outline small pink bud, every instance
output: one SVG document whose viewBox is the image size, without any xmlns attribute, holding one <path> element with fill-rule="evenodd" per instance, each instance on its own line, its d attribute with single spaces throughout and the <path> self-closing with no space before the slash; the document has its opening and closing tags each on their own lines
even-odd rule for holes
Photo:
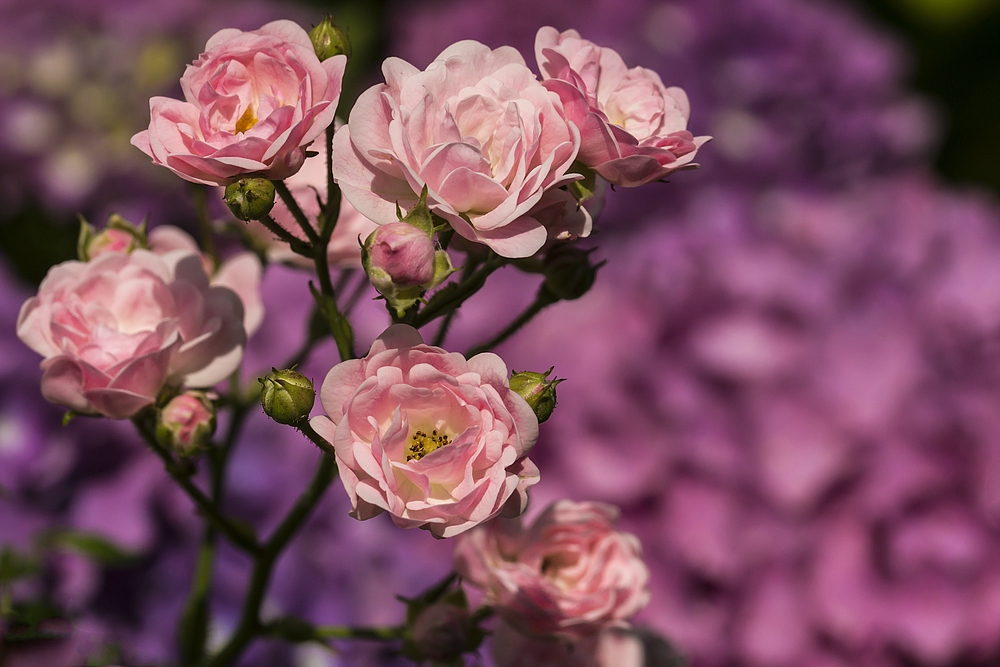
<svg viewBox="0 0 1000 667">
<path fill-rule="evenodd" d="M 214 407 L 204 392 L 188 391 L 172 399 L 161 411 L 157 426 L 157 437 L 161 444 L 172 449 L 182 456 L 194 454 L 209 441 L 215 430 L 216 420 Z"/>
<path fill-rule="evenodd" d="M 397 222 L 382 225 L 369 236 L 366 242 L 367 256 L 366 268 L 371 276 L 372 270 L 384 272 L 395 287 L 410 287 L 423 285 L 433 281 L 435 270 L 435 248 L 432 240 L 427 233 L 408 223 Z"/>
</svg>

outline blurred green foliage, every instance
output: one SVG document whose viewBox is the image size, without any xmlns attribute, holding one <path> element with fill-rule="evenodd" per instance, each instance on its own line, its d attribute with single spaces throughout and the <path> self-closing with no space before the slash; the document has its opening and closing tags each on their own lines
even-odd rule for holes
<svg viewBox="0 0 1000 667">
<path fill-rule="evenodd" d="M 947 179 L 956 183 L 973 183 L 989 186 L 1000 195 L 1000 168 L 996 162 L 1000 151 L 1000 0 L 862 0 L 863 4 L 879 22 L 902 36 L 913 52 L 915 69 L 913 83 L 917 89 L 936 102 L 944 113 L 945 135 L 936 166 Z"/>
</svg>

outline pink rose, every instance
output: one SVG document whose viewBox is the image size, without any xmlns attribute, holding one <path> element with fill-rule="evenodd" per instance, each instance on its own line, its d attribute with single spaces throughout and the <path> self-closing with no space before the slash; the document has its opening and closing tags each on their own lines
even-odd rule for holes
<svg viewBox="0 0 1000 667">
<path fill-rule="evenodd" d="M 546 87 L 559 95 L 568 118 L 581 129 L 580 161 L 614 185 L 633 187 L 659 180 L 680 168 L 697 166 L 692 163 L 698 148 L 710 137 L 694 137 L 686 128 L 690 110 L 688 99 L 684 91 L 677 87 L 666 88 L 656 72 L 640 67 L 628 69 L 618 52 L 581 38 L 574 29 L 560 33 L 552 27 L 543 27 L 537 33 L 535 47 L 538 64 Z"/>
<path fill-rule="evenodd" d="M 243 305 L 244 319 L 244 326 L 248 338 L 252 336 L 259 328 L 263 321 L 265 312 L 261 290 L 263 268 L 257 255 L 251 252 L 241 252 L 224 261 L 216 270 L 210 257 L 202 254 L 196 241 L 185 230 L 169 225 L 162 225 L 150 231 L 148 237 L 151 251 L 161 255 L 178 250 L 184 250 L 201 258 L 203 267 L 213 286 L 227 287 L 238 295 Z"/>
<path fill-rule="evenodd" d="M 358 212 L 346 199 L 342 198 L 339 217 L 328 246 L 328 261 L 330 266 L 336 268 L 361 268 L 361 244 L 378 226 Z M 327 189 L 326 145 L 311 147 L 319 151 L 319 155 L 309 158 L 296 174 L 286 179 L 285 183 L 314 228 L 318 228 L 320 208 L 317 196 L 321 194 L 325 200 Z M 268 259 L 273 262 L 284 262 L 312 269 L 311 261 L 291 251 L 287 243 L 279 240 L 259 222 L 253 221 L 246 224 L 254 235 L 269 242 L 267 253 Z M 270 215 L 284 229 L 301 240 L 306 241 L 305 235 L 281 199 L 277 198 Z"/>
<path fill-rule="evenodd" d="M 485 592 L 486 599 L 507 622 L 524 632 L 537 635 L 554 634 L 571 638 L 588 637 L 610 627 L 620 626 L 649 602 L 648 571 L 641 557 L 641 547 L 635 536 L 614 530 L 619 513 L 616 507 L 600 503 L 563 501 L 551 504 L 529 529 L 514 522 L 495 522 L 469 533 L 457 545 L 455 554 L 456 570 L 467 581 Z"/>
<path fill-rule="evenodd" d="M 196 387 L 210 387 L 228 376 L 240 364 L 246 339 L 241 300 L 231 289 L 210 285 L 199 256 L 180 249 L 161 255 L 138 249 L 130 254 L 113 252 L 103 254 L 89 262 L 67 261 L 52 268 L 41 284 L 38 295 L 25 302 L 18 318 L 17 332 L 22 341 L 43 356 L 42 394 L 50 401 L 83 413 L 97 413 L 114 418 L 127 418 L 152 402 L 165 383 Z"/>
<path fill-rule="evenodd" d="M 518 52 L 509 46 L 492 50 L 476 41 L 461 41 L 448 48 L 422 72 L 403 60 L 390 58 L 382 64 L 386 82 L 363 93 L 351 112 L 349 123 L 335 135 L 334 169 L 345 196 L 366 216 L 380 224 L 396 221 L 396 205 L 409 210 L 426 184 L 429 191 L 427 203 L 434 212 L 446 219 L 461 236 L 486 245 L 505 257 L 529 257 L 543 245 L 548 233 L 531 212 L 547 191 L 580 178 L 568 172 L 579 149 L 579 130 L 565 119 L 559 97 L 545 89 L 526 65 Z"/>
<path fill-rule="evenodd" d="M 538 437 L 537 419 L 524 400 L 508 389 L 507 368 L 498 356 L 488 352 L 466 360 L 462 355 L 425 345 L 415 328 L 394 324 L 375 341 L 366 359 L 344 361 L 329 372 L 319 394 L 328 417 L 316 417 L 311 422 L 316 431 L 333 443 L 342 480 L 353 504 L 352 516 L 364 520 L 388 510 L 397 526 L 428 528 L 436 537 L 451 537 L 500 514 L 516 516 L 525 509 L 527 488 L 538 482 L 538 470 L 526 455 Z"/>
<path fill-rule="evenodd" d="M 271 179 L 283 179 L 297 172 L 305 159 L 305 148 L 332 124 L 339 100 L 346 56 L 336 56 L 320 63 L 307 33 L 294 22 L 285 20 L 268 23 L 257 31 L 221 30 L 208 40 L 205 51 L 185 72 L 180 81 L 186 102 L 160 96 L 150 99 L 150 127 L 132 137 L 132 144 L 185 180 L 205 184 L 223 185 L 241 174 L 257 173 Z"/>
<path fill-rule="evenodd" d="M 612 628 L 593 636 L 571 640 L 554 636 L 526 636 L 501 621 L 493 633 L 490 646 L 496 667 L 646 667 L 647 654 L 642 636 L 631 630 Z M 650 660 L 651 667 L 666 667 L 674 663 L 670 662 L 662 664 Z"/>
</svg>

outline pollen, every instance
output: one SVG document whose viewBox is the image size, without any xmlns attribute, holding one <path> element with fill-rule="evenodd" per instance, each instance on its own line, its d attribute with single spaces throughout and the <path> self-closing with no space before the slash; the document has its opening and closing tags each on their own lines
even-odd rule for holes
<svg viewBox="0 0 1000 667">
<path fill-rule="evenodd" d="M 248 105 L 245 111 L 235 126 L 235 133 L 245 133 L 255 126 L 258 121 L 252 105 Z"/>
<path fill-rule="evenodd" d="M 407 448 L 406 461 L 419 460 L 428 454 L 434 451 L 452 443 L 452 439 L 447 435 L 436 430 L 432 430 L 429 434 L 423 431 L 418 430 L 412 435 L 410 444 Z"/>
</svg>

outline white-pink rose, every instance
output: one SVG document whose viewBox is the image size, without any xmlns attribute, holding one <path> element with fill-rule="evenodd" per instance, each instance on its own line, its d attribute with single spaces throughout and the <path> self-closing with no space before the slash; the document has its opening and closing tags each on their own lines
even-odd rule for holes
<svg viewBox="0 0 1000 667">
<path fill-rule="evenodd" d="M 615 530 L 618 509 L 607 504 L 562 500 L 548 507 L 529 529 L 516 522 L 495 522 L 464 535 L 457 546 L 455 554 L 456 570 L 468 582 L 484 591 L 486 602 L 493 605 L 506 621 L 523 632 L 539 635 L 550 634 L 573 638 L 588 637 L 610 627 L 620 626 L 647 604 L 649 572 L 642 559 L 640 544 L 634 536 Z"/>
<path fill-rule="evenodd" d="M 185 101 L 156 96 L 150 100 L 150 127 L 132 137 L 132 144 L 182 178 L 196 183 L 222 185 L 242 174 L 257 173 L 271 179 L 283 179 L 295 173 L 305 161 L 305 150 L 333 121 L 340 95 L 346 57 L 341 55 L 319 62 L 307 33 L 294 22 L 283 20 L 269 23 L 258 30 L 246 32 L 235 29 L 222 29 L 209 39 L 205 52 L 186 70 L 180 81 Z"/>
<path fill-rule="evenodd" d="M 692 162 L 698 148 L 710 137 L 695 137 L 686 129 L 691 107 L 682 88 L 664 86 L 657 72 L 640 67 L 628 68 L 617 52 L 581 38 L 576 30 L 568 30 L 560 33 L 553 27 L 543 27 L 537 33 L 535 47 L 537 61 L 546 87 L 559 95 L 568 118 L 581 129 L 580 161 L 617 186 L 633 187 L 659 180 L 680 168 L 696 166 Z"/>
<path fill-rule="evenodd" d="M 485 244 L 504 257 L 525 257 L 533 254 L 546 242 L 546 229 L 531 213 L 546 191 L 580 178 L 568 172 L 579 150 L 579 130 L 565 119 L 559 97 L 544 88 L 516 50 L 507 46 L 493 50 L 475 41 L 461 41 L 448 48 L 422 72 L 401 59 L 389 58 L 382 64 L 386 82 L 363 93 L 351 112 L 349 122 L 335 137 L 335 173 L 346 198 L 366 216 L 381 224 L 396 221 L 397 204 L 406 211 L 416 202 L 424 185 L 428 188 L 427 206 L 447 220 L 462 237 Z"/>
<path fill-rule="evenodd" d="M 378 226 L 356 210 L 346 198 L 342 198 L 338 220 L 328 245 L 328 262 L 332 268 L 361 268 L 361 244 Z M 299 171 L 284 181 L 312 226 L 317 230 L 320 207 L 317 197 L 326 198 L 327 182 L 326 150 L 324 145 L 311 147 L 320 153 L 308 159 Z M 290 263 L 312 269 L 313 262 L 291 251 L 287 243 L 279 240 L 259 222 L 252 221 L 247 223 L 251 232 L 260 238 L 268 240 L 267 256 L 270 261 Z M 277 198 L 270 215 L 280 226 L 297 238 L 307 241 L 305 234 L 281 199 Z"/>
<path fill-rule="evenodd" d="M 353 504 L 352 517 L 365 520 L 387 510 L 396 524 L 405 528 L 422 527 L 439 537 L 451 537 L 500 514 L 517 516 L 526 508 L 526 489 L 538 481 L 538 469 L 526 456 L 539 435 L 536 417 L 524 400 L 509 389 L 506 365 L 494 354 L 484 353 L 467 360 L 460 354 L 425 345 L 415 328 L 394 324 L 375 341 L 366 359 L 344 361 L 329 372 L 319 394 L 327 416 L 312 419 L 314 429 L 334 444 L 341 478 Z"/>
<path fill-rule="evenodd" d="M 144 250 L 129 253 L 108 252 L 88 262 L 67 261 L 52 268 L 40 286 L 38 295 L 23 304 L 16 327 L 19 338 L 43 357 L 42 393 L 48 400 L 82 413 L 97 413 L 114 418 L 127 418 L 154 401 L 161 388 L 168 383 L 192 387 L 210 387 L 225 378 L 239 366 L 246 340 L 241 300 L 231 289 L 210 285 L 199 256 L 180 249 L 160 255 Z"/>
</svg>

